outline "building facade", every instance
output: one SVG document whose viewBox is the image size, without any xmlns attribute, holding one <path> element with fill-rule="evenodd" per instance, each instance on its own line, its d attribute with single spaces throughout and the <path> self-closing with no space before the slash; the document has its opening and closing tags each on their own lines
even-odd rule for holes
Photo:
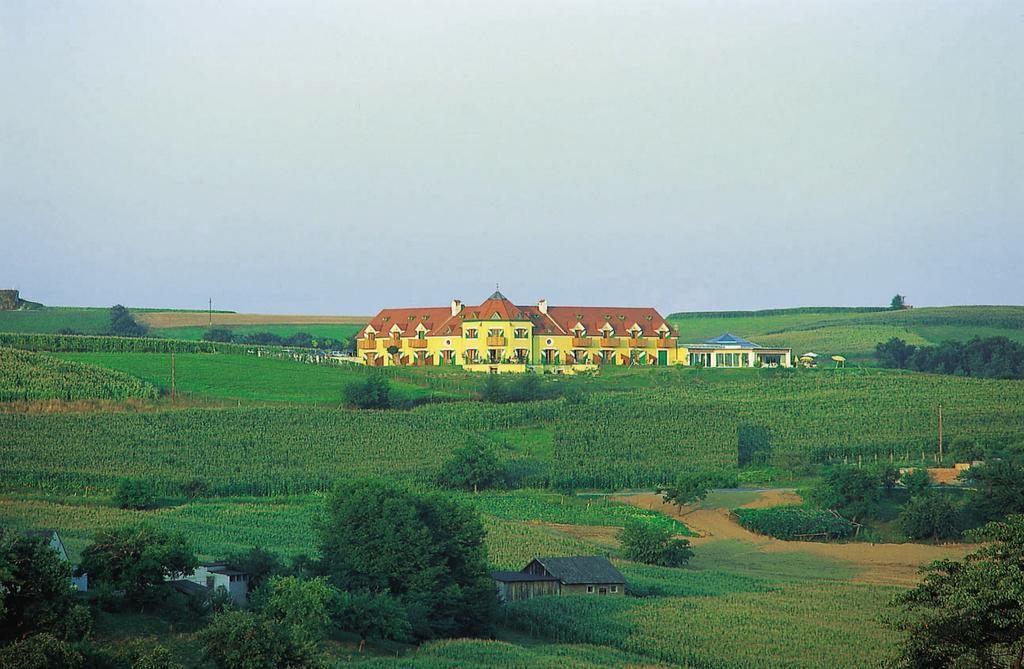
<svg viewBox="0 0 1024 669">
<path fill-rule="evenodd" d="M 727 333 L 699 344 L 688 344 L 680 349 L 684 364 L 691 366 L 723 368 L 766 367 L 792 367 L 792 350 L 787 348 L 768 348 Z"/>
<path fill-rule="evenodd" d="M 593 369 L 601 365 L 674 365 L 680 363 L 677 333 L 654 308 L 550 306 L 545 299 L 531 306 L 516 305 L 497 291 L 477 306 L 469 306 L 456 299 L 447 307 L 384 309 L 357 335 L 356 353 L 360 361 L 371 366 L 408 365 L 413 366 L 458 365 L 472 371 L 503 372 L 522 372 L 531 367 L 551 368 L 568 373 Z"/>
<path fill-rule="evenodd" d="M 501 571 L 492 573 L 498 592 L 499 599 L 503 602 L 526 600 L 538 596 L 559 595 L 576 595 L 621 596 L 626 593 L 626 582 L 623 576 L 605 556 L 578 556 L 574 557 L 535 557 L 519 572 Z"/>
</svg>

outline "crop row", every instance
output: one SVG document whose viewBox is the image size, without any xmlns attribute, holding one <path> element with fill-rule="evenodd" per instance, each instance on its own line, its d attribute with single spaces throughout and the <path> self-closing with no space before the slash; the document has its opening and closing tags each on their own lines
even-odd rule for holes
<svg viewBox="0 0 1024 669">
<path fill-rule="evenodd" d="M 46 400 L 56 399 L 70 401 L 97 399 L 119 400 L 130 399 L 155 399 L 158 395 L 157 389 L 151 384 L 124 373 L 77 362 L 67 361 L 36 353 L 9 348 L 0 348 L 0 402 Z"/>
<path fill-rule="evenodd" d="M 692 597 L 657 597 L 644 599 L 568 597 L 535 599 L 507 605 L 507 623 L 524 632 L 561 643 L 591 643 L 635 653 L 663 662 L 716 669 L 843 666 L 874 667 L 891 666 L 895 639 L 880 623 L 876 614 L 893 593 L 887 589 L 839 583 L 827 583 L 816 585 L 790 585 L 772 590 L 761 590 Z M 685 570 L 677 570 L 679 581 L 692 576 Z"/>
</svg>

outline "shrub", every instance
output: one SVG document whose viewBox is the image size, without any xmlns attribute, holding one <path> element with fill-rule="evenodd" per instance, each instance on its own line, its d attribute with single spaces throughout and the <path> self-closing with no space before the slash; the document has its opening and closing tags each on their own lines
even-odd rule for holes
<svg viewBox="0 0 1024 669">
<path fill-rule="evenodd" d="M 855 522 L 869 515 L 875 510 L 878 499 L 878 480 L 870 471 L 850 466 L 837 466 L 827 471 L 820 481 L 810 492 L 810 500 L 821 507 L 835 512 Z"/>
<path fill-rule="evenodd" d="M 342 592 L 340 598 L 336 616 L 336 622 L 341 630 L 358 635 L 361 640 L 372 639 L 387 639 L 399 641 L 407 641 L 412 639 L 412 629 L 407 612 L 399 600 L 390 594 L 361 591 L 359 592 Z"/>
<path fill-rule="evenodd" d="M 751 531 L 785 540 L 838 539 L 848 537 L 854 533 L 855 527 L 853 523 L 828 511 L 812 509 L 796 505 L 789 505 L 766 508 L 740 508 L 733 511 L 739 523 Z"/>
<path fill-rule="evenodd" d="M 911 497 L 917 496 L 922 494 L 928 490 L 933 483 L 927 469 L 922 467 L 914 469 L 901 475 L 899 481 L 906 489 Z"/>
<path fill-rule="evenodd" d="M 938 540 L 955 538 L 960 534 L 958 526 L 959 522 L 957 509 L 947 496 L 934 491 L 912 498 L 899 517 L 900 528 L 909 539 L 929 539 Z"/>
<path fill-rule="evenodd" d="M 391 407 L 390 392 L 390 382 L 380 374 L 370 372 L 364 380 L 351 383 L 345 386 L 344 392 L 345 402 L 349 407 L 361 409 L 386 409 Z"/>
<path fill-rule="evenodd" d="M 137 510 L 148 510 L 156 507 L 156 497 L 151 482 L 139 479 L 123 479 L 119 484 L 113 499 L 119 508 Z"/>
<path fill-rule="evenodd" d="M 252 612 L 235 610 L 222 612 L 214 616 L 209 626 L 199 632 L 198 637 L 203 647 L 204 658 L 212 662 L 217 669 L 277 669 L 283 667 L 290 669 L 319 669 L 324 666 L 323 658 L 308 639 L 297 637 L 291 627 Z"/>
<path fill-rule="evenodd" d="M 504 378 L 498 375 L 490 375 L 486 378 L 480 396 L 481 401 L 492 403 L 511 403 L 533 401 L 556 398 L 560 393 L 559 387 L 552 383 L 543 383 L 537 374 L 527 373 L 512 376 L 511 378 Z"/>
<path fill-rule="evenodd" d="M 453 451 L 453 457 L 444 463 L 439 473 L 438 480 L 441 486 L 454 489 L 472 490 L 485 489 L 493 486 L 500 481 L 503 472 L 492 447 L 485 441 L 477 437 L 471 437 L 469 442 Z"/>
<path fill-rule="evenodd" d="M 294 576 L 273 576 L 253 595 L 252 604 L 262 615 L 292 628 L 295 635 L 317 641 L 322 640 L 327 634 L 331 625 L 331 615 L 339 603 L 340 592 L 323 578 L 301 579 Z"/>
<path fill-rule="evenodd" d="M 84 657 L 72 646 L 48 633 L 43 633 L 30 636 L 11 645 L 0 648 L 0 669 L 78 669 L 84 665 Z"/>
<path fill-rule="evenodd" d="M 637 522 L 630 522 L 619 532 L 618 537 L 622 545 L 623 555 L 626 559 L 647 564 L 669 567 L 680 567 L 686 565 L 693 554 L 686 539 L 674 539 L 671 531 L 664 527 Z"/>
<path fill-rule="evenodd" d="M 110 309 L 110 333 L 115 336 L 132 337 L 141 337 L 145 335 L 147 331 L 145 327 L 136 322 L 128 310 L 123 305 L 116 305 Z"/>
</svg>

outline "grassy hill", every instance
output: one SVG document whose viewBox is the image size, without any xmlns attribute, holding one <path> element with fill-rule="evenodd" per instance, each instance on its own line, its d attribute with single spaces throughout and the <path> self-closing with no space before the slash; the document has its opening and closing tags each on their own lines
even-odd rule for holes
<svg viewBox="0 0 1024 669">
<path fill-rule="evenodd" d="M 344 385 L 363 378 L 363 369 L 349 366 L 306 365 L 285 359 L 275 359 L 250 355 L 227 355 L 196 353 L 176 354 L 175 365 L 176 389 L 180 392 L 221 399 L 237 399 L 256 402 L 284 402 L 298 404 L 338 406 L 341 402 Z M 124 372 L 154 385 L 166 393 L 170 392 L 171 378 L 170 355 L 157 353 L 56 353 L 52 355 L 68 360 Z M 398 381 L 391 385 L 397 402 L 421 400 L 428 396 L 429 392 L 415 385 Z"/>
<path fill-rule="evenodd" d="M 966 341 L 973 337 L 1005 336 L 1016 341 L 1024 342 L 1024 306 L 952 306 L 919 308 L 897 311 L 854 308 L 847 310 L 832 308 L 803 308 L 756 311 L 674 313 L 667 318 L 679 330 L 681 343 L 694 343 L 728 332 L 764 345 L 791 347 L 797 355 L 809 351 L 827 355 L 841 354 L 854 362 L 873 364 L 874 346 L 895 336 L 917 345 L 934 345 L 946 340 Z"/>
<path fill-rule="evenodd" d="M 302 332 L 309 334 L 316 338 L 329 338 L 345 341 L 358 332 L 365 321 L 351 317 L 336 317 L 259 315 L 214 311 L 215 327 L 227 329 L 238 335 L 269 332 L 284 338 Z M 91 307 L 47 307 L 39 304 L 37 308 L 6 311 L 0 311 L 0 332 L 29 333 L 55 333 L 65 330 L 88 335 L 107 334 L 110 330 L 109 308 Z M 207 312 L 201 311 L 132 308 L 131 311 L 138 321 L 149 326 L 149 336 L 194 341 L 201 340 L 209 328 L 206 324 Z"/>
</svg>

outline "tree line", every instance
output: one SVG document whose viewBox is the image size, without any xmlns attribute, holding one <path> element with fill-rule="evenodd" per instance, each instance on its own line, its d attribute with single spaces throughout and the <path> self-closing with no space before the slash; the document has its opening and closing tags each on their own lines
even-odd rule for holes
<svg viewBox="0 0 1024 669">
<path fill-rule="evenodd" d="M 259 332 L 244 334 L 238 334 L 227 328 L 211 328 L 204 333 L 203 337 L 204 341 L 250 345 L 267 345 L 325 350 L 346 350 L 349 346 L 351 340 L 326 337 L 319 337 L 303 332 L 298 332 L 285 336 L 278 335 L 270 332 Z"/>
<path fill-rule="evenodd" d="M 936 346 L 915 346 L 897 337 L 876 345 L 876 358 L 882 367 L 964 376 L 1003 379 L 1024 379 L 1024 346 L 1005 337 L 984 338 L 976 337 L 967 342 L 948 341 Z"/>
</svg>

